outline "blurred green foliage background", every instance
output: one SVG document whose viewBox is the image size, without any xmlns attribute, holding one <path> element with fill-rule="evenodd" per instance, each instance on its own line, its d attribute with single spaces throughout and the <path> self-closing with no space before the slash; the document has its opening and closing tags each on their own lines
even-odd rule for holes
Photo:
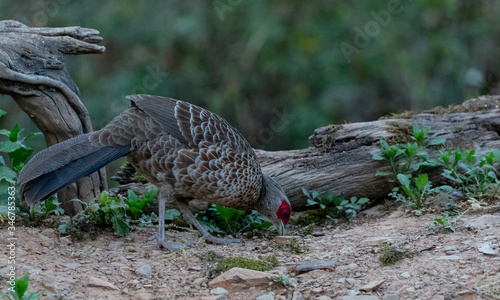
<svg viewBox="0 0 500 300">
<path fill-rule="evenodd" d="M 445 0 L 441 1 L 342 1 L 338 0 L 308 1 L 219 0 L 213 1 L 99 1 L 40 0 L 34 1 L 1 0 L 0 5 L 0 19 L 14 19 L 31 26 L 78 26 L 94 28 L 100 31 L 107 49 L 104 55 L 86 55 L 67 57 L 67 66 L 80 89 L 82 99 L 88 108 L 95 128 L 100 128 L 130 105 L 124 96 L 135 93 L 146 93 L 167 96 L 195 103 L 221 115 L 242 132 L 255 147 L 271 150 L 304 148 L 308 146 L 307 140 L 315 128 L 332 123 L 368 121 L 389 113 L 458 104 L 469 98 L 484 94 L 500 94 L 500 1 Z M 11 128 L 16 123 L 35 131 L 30 121 L 8 96 L 0 96 L 1 107 L 9 114 L 0 120 L 0 128 Z M 37 149 L 45 147 L 40 137 Z"/>
</svg>

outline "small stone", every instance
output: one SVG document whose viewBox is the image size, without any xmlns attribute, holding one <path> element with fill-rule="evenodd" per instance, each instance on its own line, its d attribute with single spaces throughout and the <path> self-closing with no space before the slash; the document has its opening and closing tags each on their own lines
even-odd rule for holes
<svg viewBox="0 0 500 300">
<path fill-rule="evenodd" d="M 313 260 L 311 261 L 307 261 L 302 263 L 294 268 L 294 271 L 299 274 L 302 273 L 308 272 L 314 270 L 324 270 L 328 271 L 333 272 L 335 267 L 335 262 L 332 260 Z"/>
<path fill-rule="evenodd" d="M 188 269 L 188 270 L 193 271 L 201 271 L 202 269 L 202 267 L 200 266 L 190 266 Z"/>
<path fill-rule="evenodd" d="M 278 246 L 281 245 L 287 244 L 294 240 L 299 238 L 295 236 L 276 236 L 275 238 L 275 242 Z"/>
<path fill-rule="evenodd" d="M 217 287 L 217 288 L 211 290 L 210 293 L 210 294 L 215 295 L 224 295 L 228 293 L 229 292 L 225 289 L 221 287 Z"/>
<path fill-rule="evenodd" d="M 384 206 L 382 205 L 379 205 L 372 207 L 368 209 L 361 211 L 360 214 L 361 216 L 376 217 L 377 217 L 381 215 L 380 209 Z"/>
<path fill-rule="evenodd" d="M 213 288 L 218 287 L 222 287 L 229 291 L 232 290 L 241 290 L 246 289 L 252 287 L 263 286 L 268 287 L 270 280 L 269 278 L 270 274 L 263 272 L 251 270 L 240 268 L 232 268 L 209 282 L 209 287 Z"/>
<path fill-rule="evenodd" d="M 481 243 L 477 244 L 478 250 L 480 252 L 484 254 L 491 255 L 499 255 L 500 253 L 500 251 L 497 244 L 491 244 L 487 242 L 484 243 Z"/>
<path fill-rule="evenodd" d="M 437 259 L 438 260 L 458 260 L 463 259 L 459 256 L 455 255 L 452 255 L 448 256 L 442 256 Z"/>
<path fill-rule="evenodd" d="M 345 283 L 346 282 L 346 278 L 341 278 L 336 281 L 339 283 Z"/>
<path fill-rule="evenodd" d="M 324 295 L 322 296 L 321 296 L 315 299 L 318 300 L 332 300 L 332 298 L 328 296 Z"/>
<path fill-rule="evenodd" d="M 387 294 L 382 297 L 382 300 L 399 300 L 399 292 L 397 292 L 393 293 Z"/>
<path fill-rule="evenodd" d="M 358 286 L 362 283 L 358 280 L 353 278 L 348 278 L 345 280 L 353 286 Z"/>
<path fill-rule="evenodd" d="M 256 298 L 256 300 L 274 300 L 274 296 L 269 294 L 265 294 L 263 295 L 262 295 Z"/>
<path fill-rule="evenodd" d="M 198 278 L 193 281 L 193 285 L 198 286 L 199 286 L 204 283 L 207 279 L 206 277 L 201 277 L 203 278 Z"/>
<path fill-rule="evenodd" d="M 466 280 L 471 276 L 467 275 L 464 275 L 459 278 L 462 280 Z"/>
<path fill-rule="evenodd" d="M 364 240 L 363 241 L 364 244 L 370 246 L 381 246 L 386 243 L 393 243 L 397 241 L 397 238 L 393 237 L 383 236 L 379 237 L 371 237 Z"/>
<path fill-rule="evenodd" d="M 88 280 L 88 284 L 86 285 L 93 287 L 100 287 L 112 290 L 119 290 L 119 288 L 107 281 L 96 277 L 90 276 Z"/>
<path fill-rule="evenodd" d="M 124 244 L 124 242 L 120 241 L 111 241 L 108 246 L 109 249 L 116 250 L 122 248 Z"/>
<path fill-rule="evenodd" d="M 407 278 L 411 277 L 411 276 L 409 272 L 405 272 L 401 274 L 402 277 Z"/>
<path fill-rule="evenodd" d="M 337 269 L 340 271 L 349 270 L 354 270 L 358 268 L 358 265 L 355 263 L 350 263 L 352 264 L 341 266 L 340 265 Z"/>
<path fill-rule="evenodd" d="M 293 295 L 292 296 L 292 300 L 305 300 L 302 294 L 303 293 L 301 293 L 298 291 L 294 291 Z"/>
<path fill-rule="evenodd" d="M 152 274 L 152 267 L 148 264 L 140 267 L 135 270 L 136 273 L 146 276 L 147 278 L 151 278 Z"/>
<path fill-rule="evenodd" d="M 415 292 L 415 288 L 414 287 L 410 287 L 405 290 L 408 292 L 413 292 L 411 293 Z"/>
<path fill-rule="evenodd" d="M 349 296 L 345 296 L 341 299 L 344 300 L 378 300 L 380 299 L 376 296 L 368 295 L 357 295 L 355 296 L 351 295 Z"/>
<path fill-rule="evenodd" d="M 323 288 L 319 287 L 315 288 L 314 287 L 311 291 L 312 293 L 317 294 L 321 293 L 325 290 Z"/>
<path fill-rule="evenodd" d="M 382 280 L 378 280 L 372 281 L 367 284 L 363 286 L 358 290 L 366 292 L 376 291 L 385 281 L 385 279 L 380 279 Z"/>
<path fill-rule="evenodd" d="M 489 215 L 483 215 L 480 217 L 476 219 L 469 222 L 469 226 L 470 225 L 474 227 L 484 227 L 488 225 L 500 224 L 500 215 L 491 215 L 487 214 Z"/>
</svg>

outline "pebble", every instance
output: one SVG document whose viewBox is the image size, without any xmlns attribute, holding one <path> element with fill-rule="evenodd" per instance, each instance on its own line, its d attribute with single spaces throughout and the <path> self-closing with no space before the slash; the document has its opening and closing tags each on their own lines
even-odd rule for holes
<svg viewBox="0 0 500 300">
<path fill-rule="evenodd" d="M 88 286 L 95 287 L 101 287 L 107 289 L 115 290 L 119 290 L 120 289 L 113 284 L 103 279 L 98 278 L 96 277 L 90 276 L 88 279 Z"/>
<path fill-rule="evenodd" d="M 294 291 L 292 296 L 292 300 L 305 300 L 302 294 L 303 293 L 301 293 L 298 291 Z"/>
<path fill-rule="evenodd" d="M 344 300 L 378 300 L 380 299 L 376 296 L 368 295 L 359 295 L 355 296 L 345 296 L 341 299 Z"/>
<path fill-rule="evenodd" d="M 294 271 L 298 274 L 320 269 L 321 270 L 325 270 L 333 272 L 335 267 L 335 262 L 332 260 L 313 260 L 311 261 L 307 261 L 302 263 L 294 268 Z"/>
<path fill-rule="evenodd" d="M 363 286 L 358 290 L 366 292 L 376 291 L 385 281 L 385 279 L 380 279 L 382 280 L 378 280 L 372 281 L 367 284 Z"/>
<path fill-rule="evenodd" d="M 441 256 L 436 260 L 458 260 L 463 259 L 459 256 L 455 255 L 450 255 L 448 256 Z"/>
<path fill-rule="evenodd" d="M 486 242 L 482 243 L 477 243 L 478 251 L 484 254 L 491 255 L 499 255 L 500 253 L 500 251 L 498 245 L 494 244 L 490 244 L 489 242 Z"/>
<path fill-rule="evenodd" d="M 324 295 L 322 296 L 321 296 L 315 299 L 318 300 L 332 300 L 332 298 L 328 296 Z"/>
<path fill-rule="evenodd" d="M 228 293 L 229 292 L 225 289 L 221 287 L 219 287 L 212 289 L 210 292 L 210 294 L 215 295 L 224 295 Z"/>
<path fill-rule="evenodd" d="M 382 297 L 382 300 L 399 300 L 399 292 L 395 292 L 393 293 L 387 294 Z"/>
<path fill-rule="evenodd" d="M 411 277 L 411 276 L 409 272 L 405 272 L 401 274 L 402 277 L 407 278 Z"/>
<path fill-rule="evenodd" d="M 255 299 L 257 300 L 274 300 L 274 293 L 268 293 L 270 294 L 265 294 L 260 296 Z"/>
<path fill-rule="evenodd" d="M 152 274 L 152 267 L 148 264 L 146 264 L 136 269 L 135 272 L 142 275 L 146 276 L 147 278 L 151 278 Z"/>
<path fill-rule="evenodd" d="M 386 243 L 393 243 L 397 241 L 397 238 L 393 237 L 386 236 L 382 236 L 380 237 L 371 237 L 364 240 L 363 241 L 364 244 L 370 246 L 381 246 Z"/>
<path fill-rule="evenodd" d="M 353 278 L 348 278 L 345 280 L 353 286 L 357 286 L 361 284 L 362 283 L 358 280 Z"/>
<path fill-rule="evenodd" d="M 358 268 L 358 265 L 355 263 L 350 263 L 352 264 L 341 266 L 340 265 L 337 269 L 340 271 L 350 270 L 354 270 Z"/>
</svg>

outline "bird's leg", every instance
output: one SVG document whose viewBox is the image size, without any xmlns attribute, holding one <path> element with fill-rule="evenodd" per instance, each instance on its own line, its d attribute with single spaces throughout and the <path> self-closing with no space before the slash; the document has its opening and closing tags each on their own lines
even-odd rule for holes
<svg viewBox="0 0 500 300">
<path fill-rule="evenodd" d="M 193 215 L 188 206 L 188 203 L 181 200 L 177 202 L 179 209 L 186 218 L 202 233 L 202 237 L 206 242 L 215 244 L 224 245 L 229 245 L 232 243 L 243 242 L 243 239 L 228 239 L 215 237 L 208 232 L 198 221 L 194 215 Z"/>
<path fill-rule="evenodd" d="M 159 189 L 158 202 L 158 207 L 159 211 L 158 218 L 158 229 L 156 237 L 157 242 L 160 248 L 163 248 L 168 250 L 173 251 L 181 252 L 181 246 L 191 245 L 193 243 L 175 244 L 165 242 L 165 209 L 166 199 L 171 199 L 175 196 L 172 188 L 168 187 L 163 187 Z"/>
</svg>

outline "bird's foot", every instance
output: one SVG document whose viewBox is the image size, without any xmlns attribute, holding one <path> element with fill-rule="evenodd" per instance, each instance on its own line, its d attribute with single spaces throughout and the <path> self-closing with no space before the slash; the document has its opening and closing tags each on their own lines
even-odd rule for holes
<svg viewBox="0 0 500 300">
<path fill-rule="evenodd" d="M 208 243 L 216 244 L 221 245 L 226 245 L 228 246 L 232 244 L 230 243 L 240 243 L 244 241 L 241 239 L 235 239 L 219 238 L 212 235 L 206 235 L 201 238 L 203 239 Z"/>
<path fill-rule="evenodd" d="M 182 253 L 182 249 L 185 247 L 193 245 L 193 243 L 179 243 L 181 244 L 168 243 L 164 241 L 159 241 L 157 242 L 159 247 L 166 250 L 173 251 L 180 253 Z"/>
</svg>

